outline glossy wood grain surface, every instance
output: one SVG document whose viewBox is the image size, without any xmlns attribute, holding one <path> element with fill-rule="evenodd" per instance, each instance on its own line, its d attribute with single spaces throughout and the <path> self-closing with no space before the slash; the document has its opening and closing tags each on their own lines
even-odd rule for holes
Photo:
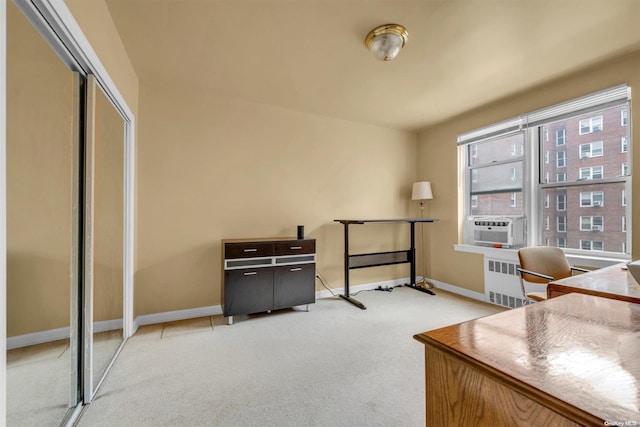
<svg viewBox="0 0 640 427">
<path fill-rule="evenodd" d="M 547 294 L 548 298 L 552 298 L 572 292 L 576 292 L 621 300 L 636 303 L 640 303 L 640 286 L 628 271 L 622 268 L 625 264 L 624 263 L 581 274 L 551 282 L 547 287 Z"/>
<path fill-rule="evenodd" d="M 522 396 L 582 425 L 604 425 L 604 421 L 636 421 L 640 426 L 640 305 L 582 294 L 573 293 L 564 296 L 479 319 L 416 335 L 416 339 L 424 343 L 429 351 L 436 351 L 452 360 L 456 360 Z M 427 394 L 451 394 L 463 386 L 450 384 L 443 390 L 426 390 Z M 529 413 L 516 403 L 504 402 L 504 411 L 516 410 L 524 414 Z M 500 398 L 496 390 L 483 400 L 485 404 Z M 427 378 L 433 374 L 433 363 L 427 359 Z M 486 395 L 488 391 L 479 386 L 474 395 Z M 459 408 L 453 406 L 448 409 L 452 414 L 465 406 L 463 401 Z M 572 425 L 555 422 L 551 425 Z"/>
</svg>

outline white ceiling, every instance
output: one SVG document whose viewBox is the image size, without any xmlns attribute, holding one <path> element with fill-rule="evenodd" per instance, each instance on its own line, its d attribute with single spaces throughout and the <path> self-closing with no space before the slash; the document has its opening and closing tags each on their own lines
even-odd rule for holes
<svg viewBox="0 0 640 427">
<path fill-rule="evenodd" d="M 230 97 L 316 114 L 388 127 L 415 131 L 466 111 L 624 52 L 640 48 L 640 0 L 176 0 L 105 0 L 141 82 L 177 85 L 195 83 L 215 96 Z M 377 61 L 364 46 L 364 38 L 373 27 L 387 23 L 399 23 L 409 30 L 409 41 L 398 57 L 390 62 Z"/>
</svg>

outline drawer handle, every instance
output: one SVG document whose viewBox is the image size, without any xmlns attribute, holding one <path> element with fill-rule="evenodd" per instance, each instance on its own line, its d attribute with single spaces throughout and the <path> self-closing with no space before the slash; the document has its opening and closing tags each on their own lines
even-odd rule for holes
<svg viewBox="0 0 640 427">
<path fill-rule="evenodd" d="M 245 276 L 255 275 L 258 273 L 256 272 L 246 272 L 242 274 Z"/>
<path fill-rule="evenodd" d="M 303 248 L 300 246 L 291 246 L 290 249 L 293 250 L 299 250 Z"/>
<path fill-rule="evenodd" d="M 244 251 L 245 253 L 250 252 L 257 252 L 257 249 L 253 248 L 249 249 L 244 249 Z"/>
<path fill-rule="evenodd" d="M 293 272 L 300 271 L 303 269 L 301 268 L 291 268 L 290 271 Z"/>
</svg>

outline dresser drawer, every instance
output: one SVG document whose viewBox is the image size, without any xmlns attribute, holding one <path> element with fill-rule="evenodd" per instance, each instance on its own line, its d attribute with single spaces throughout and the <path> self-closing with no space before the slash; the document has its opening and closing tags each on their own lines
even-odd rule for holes
<svg viewBox="0 0 640 427">
<path fill-rule="evenodd" d="M 225 243 L 225 252 L 224 257 L 225 259 L 246 258 L 262 257 L 275 255 L 273 253 L 273 243 L 253 242 L 242 242 L 240 243 Z"/>
<path fill-rule="evenodd" d="M 287 255 L 310 254 L 315 253 L 315 240 L 292 240 L 290 241 L 283 241 L 275 243 L 275 255 L 278 256 Z"/>
</svg>

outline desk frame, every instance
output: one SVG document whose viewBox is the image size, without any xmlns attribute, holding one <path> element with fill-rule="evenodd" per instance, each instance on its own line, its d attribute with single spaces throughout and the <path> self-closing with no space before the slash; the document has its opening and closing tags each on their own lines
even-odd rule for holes
<svg viewBox="0 0 640 427">
<path fill-rule="evenodd" d="M 355 220 L 337 219 L 333 221 L 343 224 L 344 228 L 344 294 L 339 296 L 359 308 L 364 310 L 367 307 L 359 301 L 350 296 L 349 283 L 350 269 L 364 268 L 405 263 L 410 263 L 410 283 L 404 285 L 435 296 L 435 293 L 429 289 L 416 286 L 416 259 L 415 236 L 415 223 L 431 223 L 437 221 L 437 219 L 429 218 L 403 218 L 401 219 L 383 219 Z M 410 223 L 410 248 L 405 250 L 359 254 L 349 254 L 349 224 L 361 225 L 367 223 Z M 351 261 L 360 259 L 364 259 L 369 256 L 389 257 L 388 261 L 367 263 L 366 261 L 355 263 Z"/>
</svg>

